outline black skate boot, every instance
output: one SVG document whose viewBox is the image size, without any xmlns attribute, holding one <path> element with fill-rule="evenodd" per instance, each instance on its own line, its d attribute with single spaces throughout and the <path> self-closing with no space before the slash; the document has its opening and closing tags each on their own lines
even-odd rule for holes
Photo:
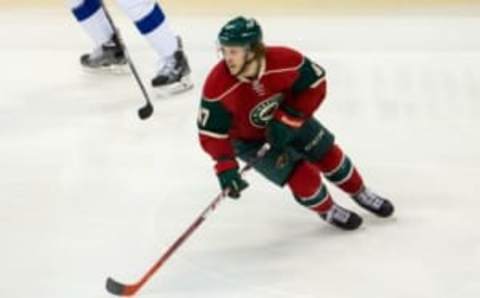
<svg viewBox="0 0 480 298">
<path fill-rule="evenodd" d="M 123 49 L 118 40 L 117 36 L 113 35 L 110 41 L 107 42 L 97 48 L 91 53 L 85 54 L 80 57 L 80 61 L 83 66 L 89 69 L 107 69 L 112 67 L 123 66 L 127 63 L 126 57 Z"/>
<path fill-rule="evenodd" d="M 192 88 L 193 86 L 189 76 L 191 72 L 185 53 L 184 54 L 182 43 L 180 37 L 177 37 L 178 43 L 178 48 L 173 55 L 165 58 L 165 62 L 163 66 L 152 80 L 151 83 L 152 87 L 156 88 L 160 88 L 167 87 L 170 93 L 178 93 Z"/>
<path fill-rule="evenodd" d="M 354 201 L 367 210 L 371 212 L 380 217 L 388 217 L 392 215 L 394 211 L 394 207 L 390 201 L 374 193 L 367 188 L 366 187 L 363 191 L 353 197 Z"/>
<path fill-rule="evenodd" d="M 324 220 L 333 225 L 344 230 L 355 230 L 361 225 L 363 221 L 361 217 L 355 213 L 344 208 L 336 204 L 328 211 L 329 212 L 320 215 Z"/>
</svg>

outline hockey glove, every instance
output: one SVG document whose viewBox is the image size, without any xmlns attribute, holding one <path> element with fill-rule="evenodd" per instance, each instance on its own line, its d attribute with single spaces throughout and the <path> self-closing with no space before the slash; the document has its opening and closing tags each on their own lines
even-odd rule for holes
<svg viewBox="0 0 480 298">
<path fill-rule="evenodd" d="M 237 162 L 233 160 L 219 161 L 216 166 L 217 174 L 222 191 L 226 191 L 226 195 L 230 197 L 235 199 L 239 198 L 242 191 L 248 187 L 248 183 L 242 178 L 239 172 Z"/>
<path fill-rule="evenodd" d="M 277 111 L 274 115 L 274 117 L 267 126 L 266 131 L 266 136 L 267 142 L 271 145 L 273 149 L 278 151 L 283 152 L 289 144 L 293 139 L 295 135 L 297 130 L 303 125 L 303 119 L 296 117 L 292 116 L 281 110 L 277 110 Z"/>
</svg>

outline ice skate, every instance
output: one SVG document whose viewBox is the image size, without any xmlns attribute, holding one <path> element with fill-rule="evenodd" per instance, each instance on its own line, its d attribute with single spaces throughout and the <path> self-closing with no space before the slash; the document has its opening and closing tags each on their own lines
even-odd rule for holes
<svg viewBox="0 0 480 298">
<path fill-rule="evenodd" d="M 170 94 L 174 94 L 183 92 L 192 88 L 193 84 L 190 79 L 190 73 L 191 71 L 185 54 L 182 47 L 181 39 L 178 37 L 178 48 L 172 56 L 166 57 L 162 67 L 154 78 L 152 79 L 151 84 L 155 91 L 160 95 L 167 93 Z"/>
<path fill-rule="evenodd" d="M 374 193 L 367 188 L 366 187 L 363 191 L 353 197 L 354 201 L 367 210 L 373 213 L 378 216 L 383 217 L 388 217 L 392 215 L 394 211 L 394 208 L 392 204 L 389 200 L 385 199 Z"/>
<path fill-rule="evenodd" d="M 336 204 L 334 204 L 327 213 L 321 214 L 320 215 L 324 220 L 333 225 L 344 230 L 355 230 L 361 225 L 363 221 L 361 217 L 352 211 L 350 211 Z"/>
<path fill-rule="evenodd" d="M 90 53 L 82 55 L 80 59 L 81 64 L 87 69 L 92 70 L 104 70 L 123 73 L 126 72 L 125 66 L 127 63 L 127 59 L 125 53 L 116 36 L 114 34 L 111 40 L 105 43 Z"/>
</svg>

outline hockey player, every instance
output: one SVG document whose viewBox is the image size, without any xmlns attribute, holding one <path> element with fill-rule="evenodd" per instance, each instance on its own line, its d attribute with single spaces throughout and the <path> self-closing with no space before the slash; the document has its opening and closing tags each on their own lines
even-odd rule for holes
<svg viewBox="0 0 480 298">
<path fill-rule="evenodd" d="M 161 7 L 153 0 L 117 0 L 124 11 L 130 17 L 141 34 L 145 36 L 160 58 L 161 66 L 151 82 L 152 87 L 168 87 L 176 91 L 182 91 L 192 87 L 189 77 L 190 71 L 189 65 L 182 47 L 181 41 L 170 28 Z M 95 48 L 93 52 L 81 56 L 80 61 L 83 66 L 90 69 L 102 69 L 126 64 L 125 54 L 107 19 L 101 0 L 70 0 L 70 6 L 73 14 L 82 27 L 95 43 Z"/>
<path fill-rule="evenodd" d="M 340 188 L 362 207 L 380 217 L 390 217 L 395 209 L 390 201 L 377 195 L 365 186 L 361 176 L 350 159 L 334 141 L 334 135 L 312 116 L 326 96 L 326 75 L 324 69 L 297 51 L 284 47 L 272 47 L 263 45 L 261 27 L 255 20 L 237 17 L 221 28 L 218 38 L 223 59 L 211 71 L 204 86 L 198 120 L 199 136 L 202 147 L 215 161 L 215 168 L 221 187 L 229 197 L 238 198 L 248 184 L 240 175 L 237 159 L 248 160 L 255 157 L 257 151 L 266 141 L 273 147 L 266 155 L 254 164 L 254 168 L 269 180 L 280 186 L 288 185 L 297 202 L 316 213 L 327 222 L 342 229 L 351 230 L 358 228 L 363 221 L 360 216 L 334 202 L 323 181 L 322 176 Z"/>
</svg>

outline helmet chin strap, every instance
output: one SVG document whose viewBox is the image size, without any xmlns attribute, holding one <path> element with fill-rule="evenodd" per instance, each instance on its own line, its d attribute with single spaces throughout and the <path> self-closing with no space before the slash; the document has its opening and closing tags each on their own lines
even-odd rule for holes
<svg viewBox="0 0 480 298">
<path fill-rule="evenodd" d="M 245 57 L 244 62 L 242 66 L 239 71 L 235 74 L 233 75 L 236 77 L 241 76 L 241 75 L 246 69 L 252 63 L 257 59 L 257 55 L 255 53 L 254 55 L 251 59 L 247 59 L 247 57 L 249 53 L 251 50 L 249 50 L 245 52 Z M 258 75 L 260 69 L 260 66 L 258 66 L 257 69 L 255 76 L 259 76 Z"/>
</svg>

